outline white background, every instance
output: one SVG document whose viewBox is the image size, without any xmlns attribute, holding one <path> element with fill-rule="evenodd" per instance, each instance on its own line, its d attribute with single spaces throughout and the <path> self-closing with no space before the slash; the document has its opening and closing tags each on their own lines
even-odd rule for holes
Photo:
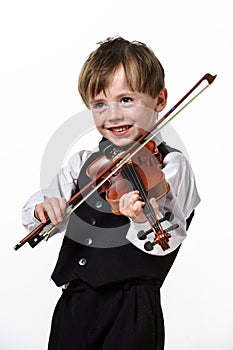
<svg viewBox="0 0 233 350">
<path fill-rule="evenodd" d="M 61 235 L 32 249 L 27 244 L 15 253 L 13 246 L 27 234 L 21 224 L 21 208 L 28 197 L 40 187 L 40 169 L 45 148 L 54 133 L 65 121 L 84 109 L 77 92 L 77 78 L 81 67 L 88 54 L 96 47 L 96 43 L 110 36 L 121 35 L 127 39 L 143 41 L 153 49 L 163 64 L 166 72 L 166 83 L 169 93 L 168 106 L 172 106 L 207 72 L 219 75 L 213 85 L 181 115 L 172 124 L 184 142 L 193 166 L 202 199 L 187 238 L 173 267 L 162 289 L 162 299 L 166 328 L 166 350 L 233 350 L 232 326 L 233 322 L 232 251 L 232 155 L 232 93 L 231 89 L 233 56 L 232 44 L 233 24 L 230 0 L 184 1 L 144 1 L 140 2 L 122 1 L 90 1 L 12 0 L 0 4 L 1 62 L 0 66 L 1 160 L 1 216 L 0 273 L 1 282 L 0 297 L 0 348 L 4 350 L 41 350 L 46 348 L 52 313 L 60 292 L 49 279 L 53 269 L 62 239 Z"/>
</svg>

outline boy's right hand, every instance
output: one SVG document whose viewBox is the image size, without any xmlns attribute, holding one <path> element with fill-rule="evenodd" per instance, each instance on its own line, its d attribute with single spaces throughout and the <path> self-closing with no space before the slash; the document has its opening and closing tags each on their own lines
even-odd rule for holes
<svg viewBox="0 0 233 350">
<path fill-rule="evenodd" d="M 35 217 L 43 223 L 46 223 L 47 218 L 49 218 L 52 224 L 56 225 L 60 222 L 62 222 L 67 207 L 67 203 L 65 198 L 60 198 L 52 197 L 36 205 L 34 213 Z"/>
</svg>

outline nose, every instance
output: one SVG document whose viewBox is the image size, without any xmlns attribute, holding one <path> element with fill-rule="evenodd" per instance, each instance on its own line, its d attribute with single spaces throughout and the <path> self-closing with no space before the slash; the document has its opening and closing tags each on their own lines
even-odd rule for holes
<svg viewBox="0 0 233 350">
<path fill-rule="evenodd" d="M 124 119 L 124 117 L 123 112 L 121 107 L 120 109 L 120 104 L 117 102 L 111 102 L 113 103 L 109 103 L 108 107 L 106 113 L 107 111 L 107 113 L 106 117 L 108 122 L 118 122 Z"/>
</svg>

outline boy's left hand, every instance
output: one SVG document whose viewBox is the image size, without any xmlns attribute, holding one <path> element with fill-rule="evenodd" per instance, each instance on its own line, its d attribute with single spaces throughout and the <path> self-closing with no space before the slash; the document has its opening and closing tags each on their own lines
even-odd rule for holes
<svg viewBox="0 0 233 350">
<path fill-rule="evenodd" d="M 143 208 L 146 202 L 142 202 L 140 197 L 139 195 L 139 191 L 132 191 L 125 194 L 120 198 L 119 203 L 119 209 L 121 213 L 136 222 L 144 222 L 146 221 L 146 217 L 143 212 Z M 155 199 L 156 198 L 152 198 L 151 197 L 150 202 L 156 214 L 157 214 L 158 210 L 158 205 Z"/>
</svg>

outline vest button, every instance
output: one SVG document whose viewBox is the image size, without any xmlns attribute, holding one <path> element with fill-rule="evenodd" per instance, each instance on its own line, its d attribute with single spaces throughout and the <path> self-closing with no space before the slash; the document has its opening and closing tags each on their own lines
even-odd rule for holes
<svg viewBox="0 0 233 350">
<path fill-rule="evenodd" d="M 100 201 L 98 201 L 95 203 L 95 207 L 98 209 L 102 207 L 103 205 L 104 204 Z"/>
<path fill-rule="evenodd" d="M 96 219 L 95 218 L 91 218 L 90 221 L 92 226 L 94 226 L 96 223 Z"/>
<path fill-rule="evenodd" d="M 92 243 L 92 239 L 91 238 L 87 238 L 84 240 L 84 244 L 88 246 L 90 246 Z"/>
<path fill-rule="evenodd" d="M 87 263 L 87 259 L 85 258 L 81 258 L 78 263 L 80 266 L 85 266 Z"/>
</svg>

